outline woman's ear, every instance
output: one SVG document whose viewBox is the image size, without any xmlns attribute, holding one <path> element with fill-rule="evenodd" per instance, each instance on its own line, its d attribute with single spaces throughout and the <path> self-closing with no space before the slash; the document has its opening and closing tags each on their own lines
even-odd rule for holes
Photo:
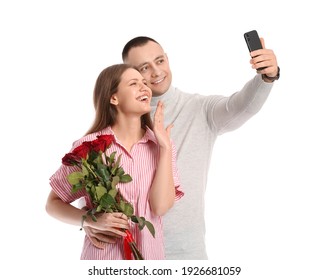
<svg viewBox="0 0 329 280">
<path fill-rule="evenodd" d="M 116 95 L 112 95 L 110 99 L 110 103 L 114 105 L 118 105 L 118 100 Z"/>
</svg>

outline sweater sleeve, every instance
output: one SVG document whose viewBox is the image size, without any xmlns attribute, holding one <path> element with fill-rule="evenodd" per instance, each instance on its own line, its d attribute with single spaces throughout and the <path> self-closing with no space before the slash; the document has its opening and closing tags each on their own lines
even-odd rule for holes
<svg viewBox="0 0 329 280">
<path fill-rule="evenodd" d="M 253 116 L 260 110 L 267 99 L 274 83 L 267 83 L 262 80 L 261 75 L 256 75 L 253 79 L 246 83 L 244 87 L 239 91 L 227 97 L 221 96 L 210 96 L 210 97 L 206 106 L 206 115 L 208 123 L 211 128 L 216 134 L 220 134 L 237 129 Z"/>
</svg>

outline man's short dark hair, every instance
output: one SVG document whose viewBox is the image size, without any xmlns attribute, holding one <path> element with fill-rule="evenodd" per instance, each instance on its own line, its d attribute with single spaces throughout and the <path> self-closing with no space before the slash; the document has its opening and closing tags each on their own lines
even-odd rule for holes
<svg viewBox="0 0 329 280">
<path fill-rule="evenodd" d="M 142 46 L 146 44 L 150 41 L 154 42 L 158 44 L 159 43 L 155 40 L 149 37 L 143 36 L 140 36 L 136 37 L 127 42 L 123 49 L 122 54 L 122 60 L 124 61 L 127 59 L 129 51 L 133 48 L 136 47 Z"/>
</svg>

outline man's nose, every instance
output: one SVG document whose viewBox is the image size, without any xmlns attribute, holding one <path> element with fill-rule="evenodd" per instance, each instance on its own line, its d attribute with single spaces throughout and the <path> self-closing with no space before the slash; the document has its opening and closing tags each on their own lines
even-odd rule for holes
<svg viewBox="0 0 329 280">
<path fill-rule="evenodd" d="M 152 77 L 156 77 L 160 75 L 161 73 L 161 69 L 158 67 L 154 66 L 153 68 L 152 66 Z"/>
</svg>

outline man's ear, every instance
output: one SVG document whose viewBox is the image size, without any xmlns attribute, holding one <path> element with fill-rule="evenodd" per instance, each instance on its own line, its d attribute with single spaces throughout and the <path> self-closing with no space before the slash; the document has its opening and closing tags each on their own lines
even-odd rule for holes
<svg viewBox="0 0 329 280">
<path fill-rule="evenodd" d="M 110 103 L 114 105 L 118 105 L 118 99 L 116 95 L 112 95 L 110 99 Z"/>
</svg>

